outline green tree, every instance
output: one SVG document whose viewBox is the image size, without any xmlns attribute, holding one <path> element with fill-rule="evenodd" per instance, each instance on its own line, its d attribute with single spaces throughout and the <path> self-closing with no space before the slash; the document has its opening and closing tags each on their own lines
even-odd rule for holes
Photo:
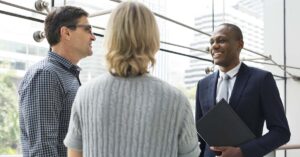
<svg viewBox="0 0 300 157">
<path fill-rule="evenodd" d="M 14 75 L 14 73 L 10 72 L 4 74 L 2 73 L 0 76 L 0 154 L 14 154 L 17 152 L 17 148 L 19 144 L 19 135 L 20 135 L 18 119 L 18 106 L 17 93 L 15 85 L 13 81 Z"/>
</svg>

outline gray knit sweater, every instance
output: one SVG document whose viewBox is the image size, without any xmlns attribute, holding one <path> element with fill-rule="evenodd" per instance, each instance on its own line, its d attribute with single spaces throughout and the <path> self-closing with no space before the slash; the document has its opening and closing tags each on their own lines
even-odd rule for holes
<svg viewBox="0 0 300 157">
<path fill-rule="evenodd" d="M 64 141 L 65 145 L 70 148 L 83 151 L 83 157 L 178 157 L 196 157 L 200 154 L 194 120 L 189 102 L 181 92 L 168 84 L 160 80 L 149 75 L 128 78 L 116 77 L 109 74 L 105 74 L 81 87 L 79 89 L 73 105 L 68 133 Z"/>
</svg>

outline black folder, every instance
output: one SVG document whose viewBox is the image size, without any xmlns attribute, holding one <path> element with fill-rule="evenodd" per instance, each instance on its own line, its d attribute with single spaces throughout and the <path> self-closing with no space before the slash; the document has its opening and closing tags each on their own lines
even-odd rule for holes
<svg viewBox="0 0 300 157">
<path fill-rule="evenodd" d="M 253 133 L 224 99 L 217 103 L 215 107 L 209 111 L 209 112 L 196 122 L 196 125 L 198 133 L 205 142 L 210 146 L 237 146 L 251 140 L 255 138 L 255 136 Z"/>
</svg>

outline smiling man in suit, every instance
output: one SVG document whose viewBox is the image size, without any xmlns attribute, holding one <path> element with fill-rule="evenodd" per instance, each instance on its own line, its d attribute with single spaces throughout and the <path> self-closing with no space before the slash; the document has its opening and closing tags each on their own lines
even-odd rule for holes
<svg viewBox="0 0 300 157">
<path fill-rule="evenodd" d="M 289 141 L 290 137 L 290 131 L 278 90 L 274 79 L 271 73 L 263 70 L 248 66 L 239 60 L 239 56 L 244 44 L 242 32 L 238 26 L 232 24 L 224 23 L 217 27 L 210 39 L 210 52 L 214 61 L 214 64 L 218 65 L 219 70 L 199 81 L 197 86 L 196 101 L 196 120 L 198 120 L 208 112 L 220 100 L 224 98 L 250 129 L 255 134 L 256 138 L 248 142 L 242 144 L 236 147 L 229 146 L 215 147 L 207 145 L 204 140 L 199 137 L 201 152 L 200 157 L 215 157 L 217 152 L 221 152 L 221 157 L 261 157 Z M 262 135 L 264 122 L 265 122 L 268 130 L 266 134 Z M 224 89 L 224 83 L 226 79 L 226 89 Z M 226 95 L 220 93 L 225 90 Z"/>
</svg>

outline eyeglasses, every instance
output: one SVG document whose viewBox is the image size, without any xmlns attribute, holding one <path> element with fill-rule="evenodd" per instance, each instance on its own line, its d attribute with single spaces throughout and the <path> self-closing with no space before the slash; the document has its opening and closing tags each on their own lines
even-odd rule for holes
<svg viewBox="0 0 300 157">
<path fill-rule="evenodd" d="M 76 25 L 70 25 L 66 27 L 71 28 L 77 28 L 78 27 L 83 28 L 83 30 L 91 34 L 93 34 L 92 31 L 92 26 L 87 24 L 78 24 Z"/>
</svg>

